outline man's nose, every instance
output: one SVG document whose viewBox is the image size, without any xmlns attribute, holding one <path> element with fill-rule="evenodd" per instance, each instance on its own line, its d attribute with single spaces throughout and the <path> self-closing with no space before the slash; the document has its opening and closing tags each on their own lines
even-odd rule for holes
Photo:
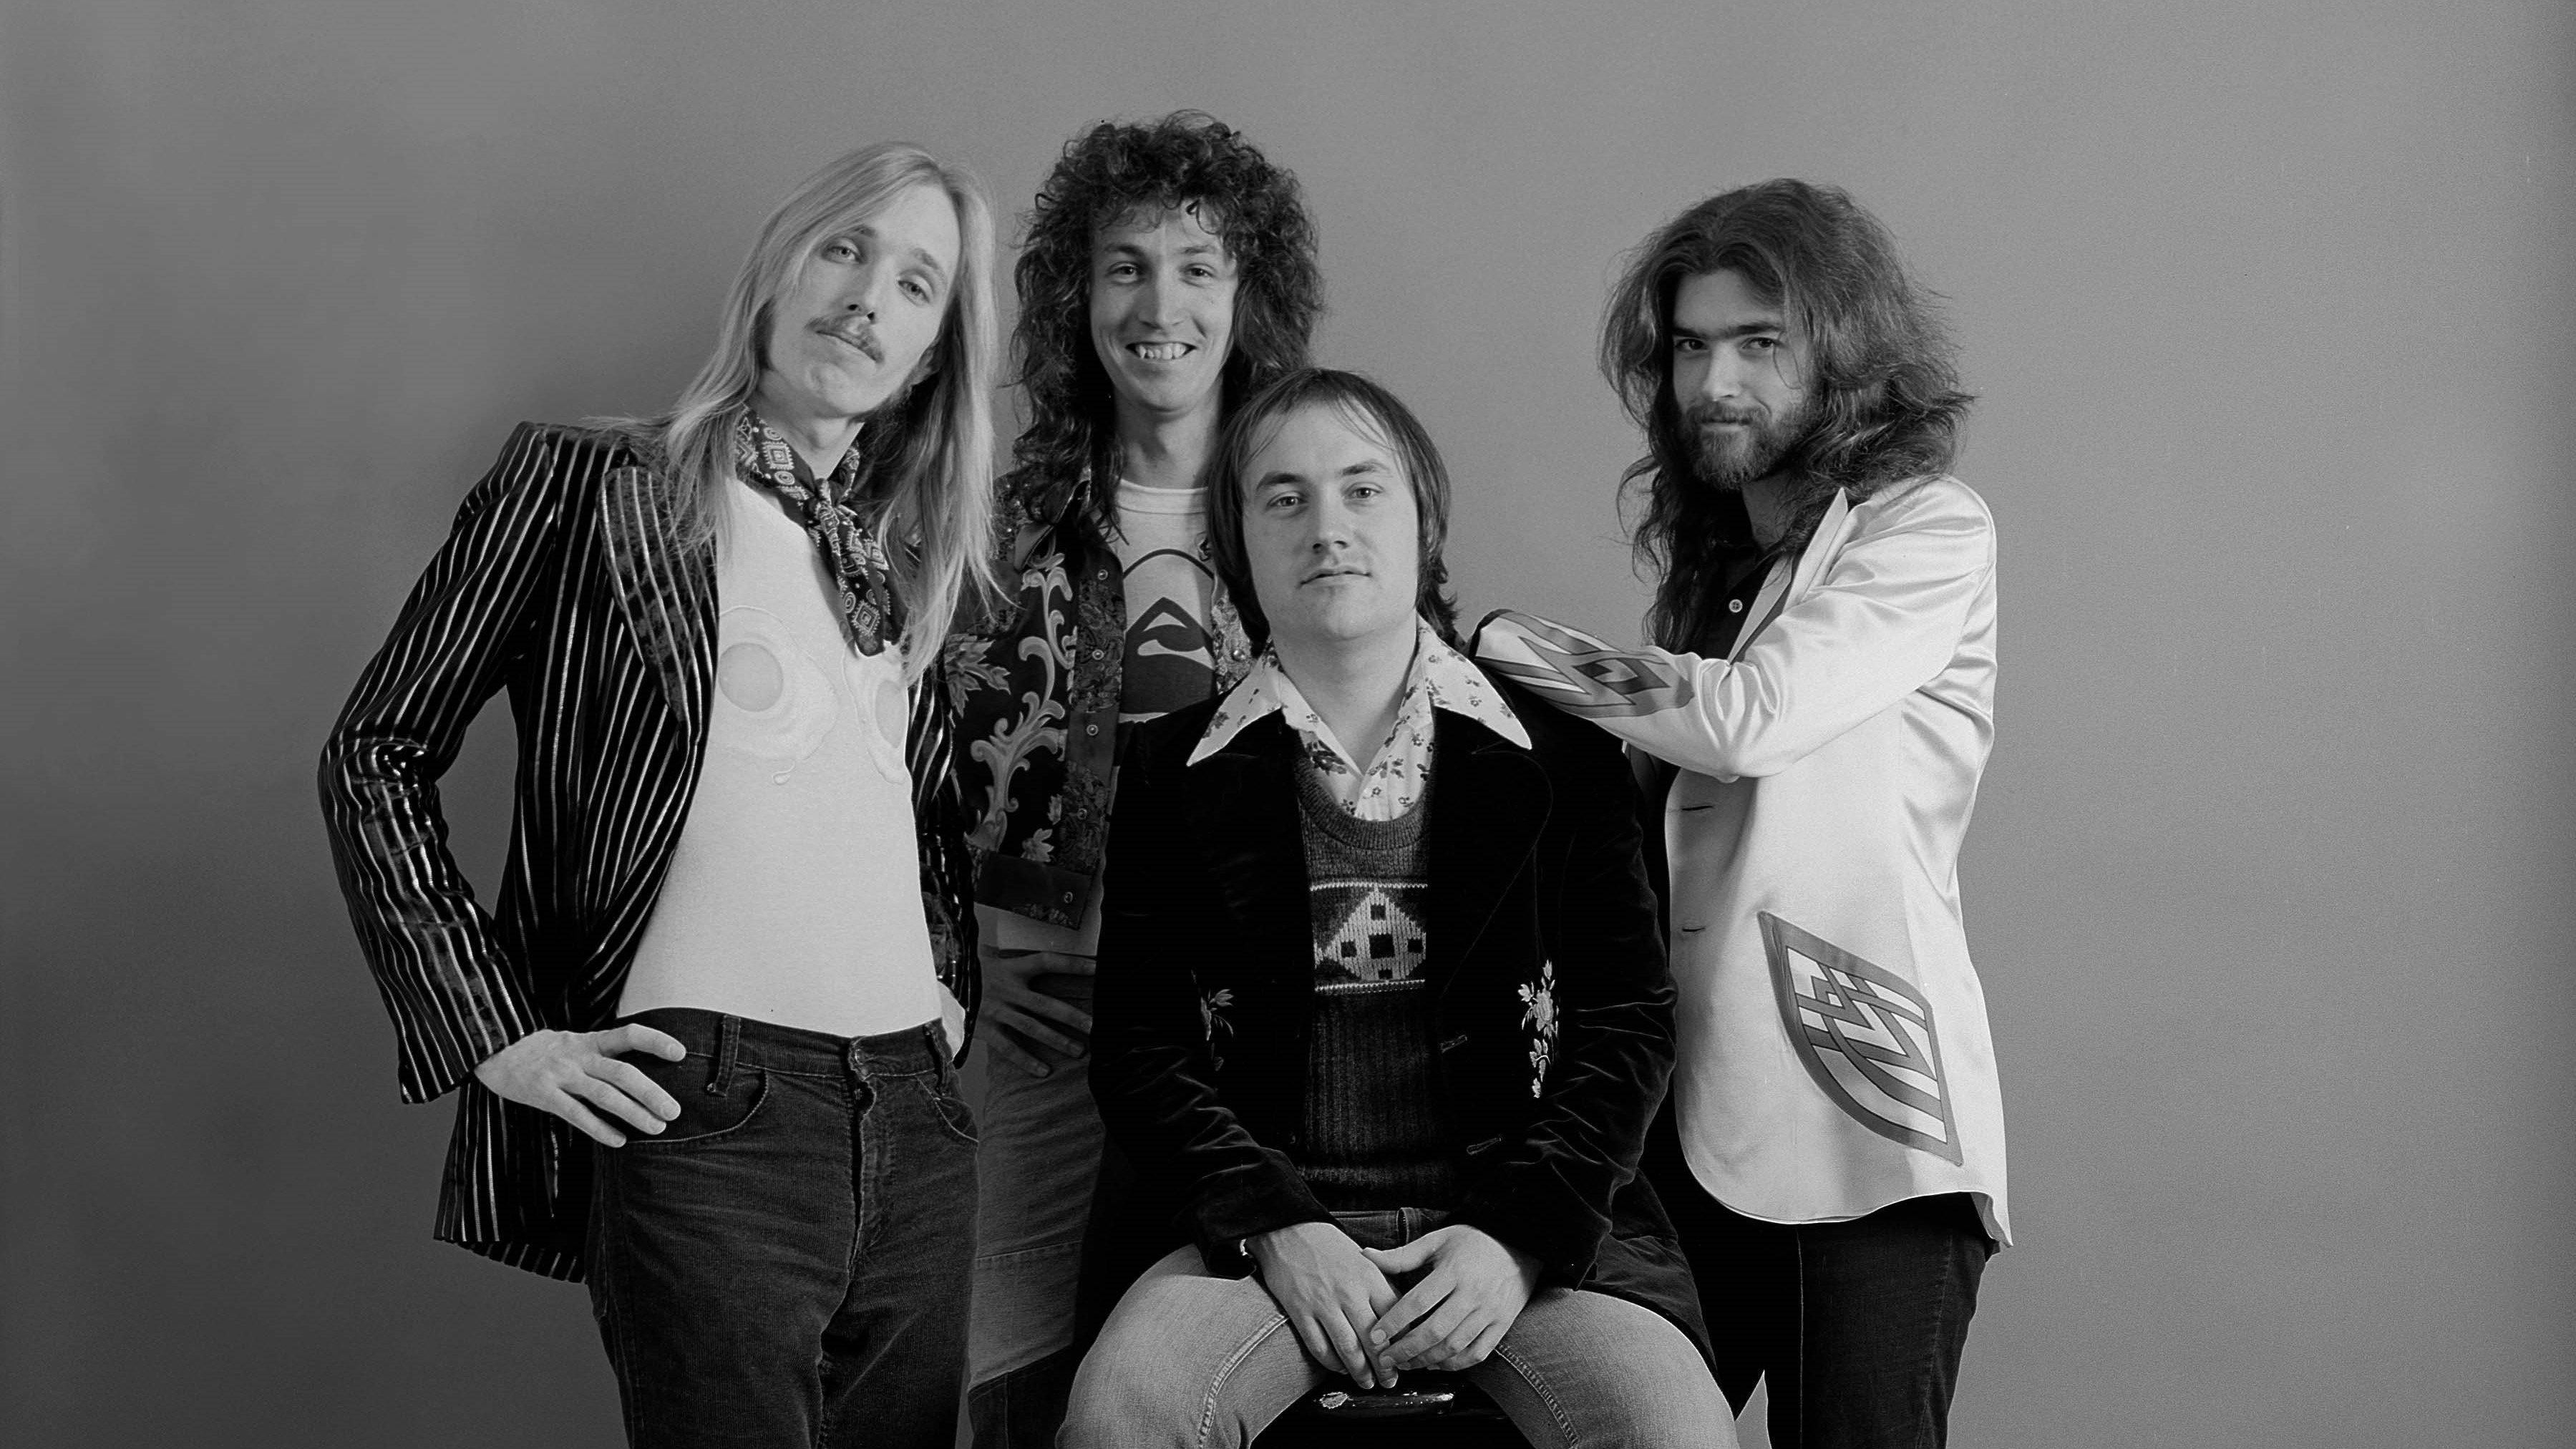
<svg viewBox="0 0 2576 1449">
<path fill-rule="evenodd" d="M 1723 401 L 1740 396 L 1743 389 L 1742 363 L 1722 353 L 1710 359 L 1697 381 L 1691 400 Z"/>
<path fill-rule="evenodd" d="M 1142 282 L 1140 300 L 1142 320 L 1155 327 L 1166 329 L 1176 326 L 1180 320 L 1178 303 L 1179 291 L 1169 278 L 1157 271 L 1148 274 Z"/>
<path fill-rule="evenodd" d="M 1310 547 L 1320 553 L 1330 553 L 1348 546 L 1352 538 L 1349 509 L 1337 498 L 1327 497 L 1309 512 Z"/>
<path fill-rule="evenodd" d="M 873 321 L 879 316 L 884 292 L 891 284 L 891 270 L 871 265 L 853 279 L 850 287 L 842 296 L 840 304 L 843 310 Z"/>
</svg>

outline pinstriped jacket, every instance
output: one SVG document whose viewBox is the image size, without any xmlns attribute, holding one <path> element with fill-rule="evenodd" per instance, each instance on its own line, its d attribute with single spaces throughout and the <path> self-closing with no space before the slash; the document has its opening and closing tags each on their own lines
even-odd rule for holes
<svg viewBox="0 0 2576 1449">
<path fill-rule="evenodd" d="M 397 1029 L 401 1097 L 421 1103 L 462 1087 L 436 1224 L 437 1238 L 554 1278 L 581 1278 L 591 1170 L 588 1142 L 560 1118 L 498 1098 L 471 1076 L 480 1061 L 537 1028 L 595 1030 L 608 1024 L 680 835 L 706 748 L 716 615 L 714 551 L 679 547 L 652 460 L 612 433 L 523 422 L 475 489 L 356 686 L 323 751 L 319 784 L 336 867 L 364 951 Z M 961 815 L 949 766 L 953 703 L 935 671 L 916 692 L 909 756 L 922 841 L 923 883 L 941 979 L 973 1017 L 977 987 Z M 519 737 L 514 818 L 498 902 L 482 910 L 448 850 L 435 787 L 481 706 L 506 688 Z"/>
</svg>

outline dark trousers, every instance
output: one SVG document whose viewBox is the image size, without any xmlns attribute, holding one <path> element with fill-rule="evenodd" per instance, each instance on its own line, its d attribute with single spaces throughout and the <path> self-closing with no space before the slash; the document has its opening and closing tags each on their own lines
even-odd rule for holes
<svg viewBox="0 0 2576 1449">
<path fill-rule="evenodd" d="M 633 1018 L 679 1038 L 690 1054 L 677 1064 L 644 1054 L 626 1058 L 680 1102 L 682 1114 L 659 1135 L 631 1134 L 624 1148 L 596 1147 L 589 1283 L 632 1445 L 779 1449 L 855 1445 L 950 1449 L 962 1384 L 976 1198 L 974 1127 L 935 1026 L 849 1039 L 690 1009 L 656 1009 Z"/>
<path fill-rule="evenodd" d="M 1913 1449 L 1946 1444 L 1947 1417 L 1982 1271 L 1994 1247 L 1970 1198 L 1960 1193 L 1907 1200 L 1847 1222 L 1782 1225 L 1735 1214 L 1701 1188 L 1683 1161 L 1669 1100 L 1649 1135 L 1643 1168 L 1672 1217 L 1697 1282 L 1714 1349 L 1719 1386 L 1739 1413 L 1762 1378 L 1769 1380 L 1768 1430 L 1775 1449 Z"/>
</svg>

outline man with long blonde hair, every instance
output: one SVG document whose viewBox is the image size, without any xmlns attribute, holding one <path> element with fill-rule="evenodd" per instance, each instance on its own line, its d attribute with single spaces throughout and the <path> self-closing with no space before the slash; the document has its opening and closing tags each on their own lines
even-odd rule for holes
<svg viewBox="0 0 2576 1449">
<path fill-rule="evenodd" d="M 973 180 L 913 146 L 853 150 L 810 178 L 770 216 L 729 293 L 715 352 L 669 413 L 584 427 L 522 424 L 469 498 L 331 733 L 320 772 L 325 816 L 359 938 L 397 1025 L 404 1099 L 462 1096 L 436 1231 L 441 1239 L 555 1278 L 588 1280 L 635 1445 L 815 1445 L 867 1442 L 946 1447 L 960 1390 L 975 1192 L 973 1127 L 954 1084 L 977 984 L 958 815 L 948 797 L 938 647 L 966 591 L 990 588 L 993 227 Z M 516 810 L 497 909 L 483 911 L 446 847 L 436 785 L 480 706 L 506 686 L 519 730 Z"/>
</svg>

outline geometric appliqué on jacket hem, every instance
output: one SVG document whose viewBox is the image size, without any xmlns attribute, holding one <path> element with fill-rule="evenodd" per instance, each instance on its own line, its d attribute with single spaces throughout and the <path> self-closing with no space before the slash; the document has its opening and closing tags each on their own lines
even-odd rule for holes
<svg viewBox="0 0 2576 1449">
<path fill-rule="evenodd" d="M 1942 1068 L 1931 1003 L 1902 978 L 1764 911 L 1758 921 L 1786 1033 L 1815 1083 L 1850 1116 L 1884 1137 L 1961 1165 L 1964 1160 Z"/>
</svg>

